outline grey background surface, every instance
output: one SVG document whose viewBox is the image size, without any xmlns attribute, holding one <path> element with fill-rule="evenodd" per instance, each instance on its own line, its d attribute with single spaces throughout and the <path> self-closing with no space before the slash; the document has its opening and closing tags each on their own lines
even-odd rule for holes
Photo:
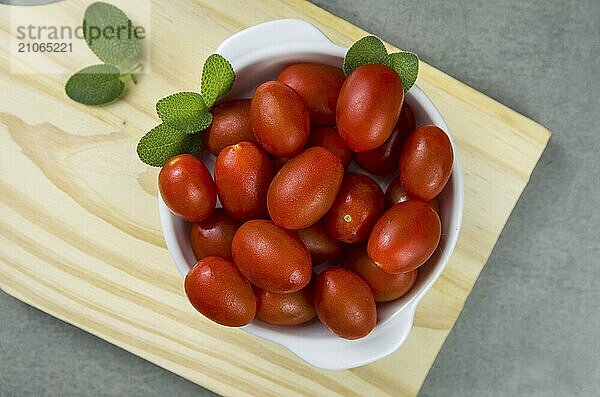
<svg viewBox="0 0 600 397">
<path fill-rule="evenodd" d="M 600 278 L 600 159 L 599 85 L 600 23 L 600 2 L 596 0 L 578 1 L 393 1 L 334 1 L 316 0 L 317 4 L 402 48 L 418 53 L 422 59 L 554 131 L 553 137 L 466 304 L 422 388 L 421 396 L 496 396 L 519 395 L 537 396 L 596 395 L 600 389 L 600 291 L 598 287 Z M 99 339 L 0 293 L 0 395 L 42 394 L 47 395 L 213 395 L 203 389 Z"/>
</svg>

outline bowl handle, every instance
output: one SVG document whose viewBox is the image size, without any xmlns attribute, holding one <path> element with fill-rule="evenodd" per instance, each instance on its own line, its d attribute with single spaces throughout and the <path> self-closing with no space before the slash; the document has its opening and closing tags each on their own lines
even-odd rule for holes
<svg viewBox="0 0 600 397">
<path fill-rule="evenodd" d="M 283 344 L 290 350 L 307 363 L 315 367 L 328 370 L 345 370 L 365 365 L 380 359 L 392 353 L 400 347 L 408 337 L 413 325 L 418 302 L 413 301 L 388 322 L 375 328 L 372 334 L 363 339 L 352 341 L 340 340 L 339 344 L 328 347 L 310 348 L 308 344 L 295 345 Z"/>
<path fill-rule="evenodd" d="M 237 58 L 253 51 L 262 49 L 268 47 L 293 42 L 297 43 L 300 37 L 302 42 L 313 42 L 323 44 L 331 44 L 332 42 L 315 26 L 305 21 L 297 19 L 278 19 L 250 27 L 235 34 L 227 39 L 217 48 L 216 52 L 222 55 L 231 62 Z"/>
</svg>

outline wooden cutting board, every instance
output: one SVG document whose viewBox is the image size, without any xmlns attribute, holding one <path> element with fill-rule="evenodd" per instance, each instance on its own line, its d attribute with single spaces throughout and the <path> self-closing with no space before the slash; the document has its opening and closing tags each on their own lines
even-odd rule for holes
<svg viewBox="0 0 600 397">
<path fill-rule="evenodd" d="M 157 169 L 144 166 L 135 156 L 136 141 L 158 121 L 153 108 L 157 99 L 176 91 L 197 89 L 203 60 L 228 36 L 251 25 L 282 17 L 302 18 L 314 24 L 338 44 L 346 46 L 368 33 L 307 2 L 274 0 L 255 2 L 182 0 L 152 3 L 151 48 L 151 72 L 140 76 L 139 81 L 120 101 L 105 107 L 87 107 L 68 100 L 62 87 L 69 74 L 14 74 L 9 67 L 10 8 L 0 5 L 1 28 L 0 187 L 0 287 L 11 295 L 222 395 L 394 395 L 416 395 L 485 263 L 551 134 L 545 128 L 422 62 L 418 83 L 440 110 L 456 140 L 465 172 L 465 208 L 462 234 L 449 266 L 418 307 L 414 329 L 405 344 L 395 353 L 375 363 L 357 369 L 342 371 L 321 371 L 306 365 L 284 348 L 237 330 L 217 326 L 194 312 L 183 294 L 182 281 L 166 250 L 160 230 L 156 198 Z M 52 23 L 79 21 L 88 1 L 78 0 L 43 6 Z M 60 66 L 72 72 L 88 64 L 74 58 Z M 127 2 L 127 13 L 136 21 L 135 2 Z M 22 70 L 36 72 L 40 65 L 20 64 Z"/>
</svg>

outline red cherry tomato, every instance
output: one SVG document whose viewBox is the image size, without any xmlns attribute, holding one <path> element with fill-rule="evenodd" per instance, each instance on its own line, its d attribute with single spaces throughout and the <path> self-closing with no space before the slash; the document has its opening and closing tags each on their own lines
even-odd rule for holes
<svg viewBox="0 0 600 397">
<path fill-rule="evenodd" d="M 299 153 L 306 143 L 309 133 L 310 123 L 308 111 L 302 98 L 290 87 L 277 81 L 268 81 L 257 88 L 251 101 L 250 112 L 251 125 L 258 142 L 268 152 L 278 157 L 292 157 Z"/>
<path fill-rule="evenodd" d="M 375 326 L 377 321 L 377 312 L 373 294 L 363 279 L 350 270 L 332 267 L 327 269 L 317 276 L 314 287 L 314 303 L 317 314 L 322 323 L 334 333 L 343 338 L 350 339 L 357 339 L 367 336 Z"/>
<path fill-rule="evenodd" d="M 451 175 L 454 157 L 451 143 L 445 132 L 435 125 L 424 125 L 415 130 L 408 138 L 402 150 L 399 165 L 399 176 L 405 191 L 412 197 L 417 197 L 428 202 L 441 192 Z"/>
<path fill-rule="evenodd" d="M 349 250 L 346 255 L 344 262 L 345 267 L 353 271 L 361 277 L 369 286 L 374 296 L 375 302 L 385 302 L 392 301 L 401 297 L 410 291 L 416 280 L 417 276 L 417 269 L 406 273 L 390 274 L 379 269 L 371 260 L 368 256 L 364 244 Z"/>
<path fill-rule="evenodd" d="M 343 181 L 335 200 L 324 218 L 324 222 L 330 234 L 337 239 L 343 242 L 350 243 L 357 243 L 367 239 L 372 228 L 384 211 L 384 195 L 379 185 L 371 178 L 365 175 L 348 173 L 344 177 Z"/>
<path fill-rule="evenodd" d="M 237 266 L 244 275 L 249 280 L 255 285 L 270 292 L 279 293 L 289 293 L 297 291 L 305 287 L 310 281 L 312 274 L 312 269 L 310 255 L 307 249 L 294 232 L 279 227 L 267 220 L 252 220 L 245 223 L 238 229 L 232 241 L 232 256 Z"/>
<path fill-rule="evenodd" d="M 317 266 L 329 261 L 333 261 L 339 257 L 342 249 L 341 242 L 330 235 L 326 228 L 319 222 L 318 222 L 304 229 L 297 230 L 297 234 L 309 252 L 311 257 L 312 265 Z"/>
<path fill-rule="evenodd" d="M 311 131 L 306 147 L 307 148 L 319 146 L 327 149 L 336 155 L 340 160 L 344 168 L 346 168 L 352 159 L 352 152 L 345 144 L 343 140 L 334 127 L 314 127 Z"/>
<path fill-rule="evenodd" d="M 301 63 L 288 66 L 280 73 L 277 80 L 289 86 L 297 92 L 303 99 L 307 106 L 312 124 L 330 126 L 335 125 L 335 116 L 336 106 L 340 90 L 345 78 L 345 76 L 341 69 L 327 65 L 315 63 Z"/>
<path fill-rule="evenodd" d="M 185 291 L 191 304 L 201 313 L 208 318 L 222 325 L 236 327 L 244 326 L 253 320 L 256 312 L 256 299 L 250 283 L 242 275 L 232 261 L 220 257 L 210 256 L 202 259 L 189 271 L 185 278 Z"/>
<path fill-rule="evenodd" d="M 250 142 L 241 142 L 224 148 L 217 157 L 214 170 L 216 187 L 220 201 L 227 213 L 233 218 L 239 221 L 246 221 L 252 219 L 268 217 L 266 201 L 267 192 L 273 176 L 273 172 L 271 160 L 263 150 L 255 144 Z"/>
<path fill-rule="evenodd" d="M 208 256 L 231 257 L 231 244 L 234 234 L 241 225 L 226 214 L 223 208 L 216 208 L 212 215 L 203 221 L 194 223 L 191 228 L 190 235 L 191 246 L 197 260 L 201 259 Z"/>
<path fill-rule="evenodd" d="M 256 316 L 261 320 L 267 323 L 277 325 L 297 325 L 305 323 L 313 319 L 316 314 L 312 303 L 313 297 L 313 293 L 311 283 L 301 290 L 286 294 L 273 293 L 256 287 L 254 288 L 257 299 L 257 309 Z"/>
<path fill-rule="evenodd" d="M 403 102 L 404 97 L 401 79 L 395 70 L 385 65 L 373 64 L 366 64 L 356 69 L 346 80 L 341 89 L 337 105 L 336 119 L 338 131 L 350 149 L 357 152 L 372 150 L 383 144 L 390 136 L 398 120 Z"/>
<path fill-rule="evenodd" d="M 274 223 L 284 228 L 296 230 L 305 228 L 315 223 L 327 212 L 334 200 L 342 181 L 344 170 L 338 157 L 329 151 L 321 147 L 313 147 L 306 150 L 288 161 L 275 176 L 269 188 L 267 196 L 267 204 L 269 213 Z"/>
<path fill-rule="evenodd" d="M 221 103 L 212 109 L 213 119 L 211 125 L 203 133 L 204 146 L 216 157 L 224 147 L 244 141 L 256 142 L 250 121 L 250 99 L 240 99 Z"/>
<path fill-rule="evenodd" d="M 172 212 L 187 221 L 192 222 L 199 222 L 209 217 L 214 210 L 216 202 L 216 195 L 215 186 L 209 172 L 203 163 L 194 156 L 187 154 L 175 156 L 166 162 L 159 174 L 158 181 L 159 189 L 162 199 Z"/>
<path fill-rule="evenodd" d="M 386 208 L 388 209 L 399 203 L 409 200 L 410 198 L 404 190 L 400 181 L 399 177 L 396 177 L 390 184 L 387 189 L 385 194 Z M 439 214 L 440 208 L 439 199 L 436 197 L 428 202 L 435 211 Z"/>
<path fill-rule="evenodd" d="M 381 217 L 374 227 L 369 238 L 367 248 L 369 257 L 382 270 L 391 274 L 408 272 L 416 269 L 427 261 L 437 247 L 441 236 L 441 223 L 438 215 L 428 203 L 418 200 L 409 200 L 393 206 Z"/>
<path fill-rule="evenodd" d="M 410 198 L 406 193 L 403 188 L 401 183 L 399 177 L 396 177 L 390 184 L 387 189 L 385 194 L 386 206 L 388 209 L 399 203 L 409 200 Z"/>
</svg>

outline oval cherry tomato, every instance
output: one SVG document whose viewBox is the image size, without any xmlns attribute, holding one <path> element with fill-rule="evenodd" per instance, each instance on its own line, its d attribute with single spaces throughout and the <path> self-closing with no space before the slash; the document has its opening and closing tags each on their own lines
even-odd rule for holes
<svg viewBox="0 0 600 397">
<path fill-rule="evenodd" d="M 189 271 L 185 278 L 185 292 L 194 308 L 211 320 L 226 326 L 239 327 L 250 323 L 254 318 L 256 311 L 256 300 L 250 283 L 242 275 L 230 260 L 217 257 L 211 256 L 202 259 Z"/>
<path fill-rule="evenodd" d="M 297 325 L 305 323 L 313 319 L 316 314 L 312 302 L 312 289 L 310 284 L 300 290 L 287 294 L 280 294 L 271 292 L 255 287 L 255 292 L 257 299 L 257 309 L 256 316 L 261 320 L 267 323 L 277 325 Z"/>
<path fill-rule="evenodd" d="M 231 257 L 231 242 L 235 233 L 239 227 L 239 223 L 230 218 L 222 208 L 216 208 L 212 215 L 208 218 L 200 222 L 194 223 L 191 228 L 190 235 L 191 246 L 197 260 L 201 259 L 208 256 Z"/>
<path fill-rule="evenodd" d="M 371 260 L 368 256 L 364 244 L 349 250 L 346 255 L 344 262 L 344 266 L 361 276 L 370 288 L 376 302 L 385 302 L 392 301 L 401 297 L 410 291 L 416 280 L 417 276 L 417 269 L 406 273 L 390 274 L 379 269 Z"/>
<path fill-rule="evenodd" d="M 385 207 L 384 196 L 383 192 L 377 183 L 371 178 L 365 175 L 349 173 L 345 175 L 337 196 L 331 207 L 325 216 L 324 221 L 325 225 L 332 236 L 341 241 L 348 243 L 355 243 L 363 241 L 367 239 L 372 228 L 384 211 Z"/>
<path fill-rule="evenodd" d="M 216 160 L 214 170 L 217 192 L 223 207 L 232 218 L 241 221 L 259 218 L 268 218 L 266 202 L 267 192 L 273 176 L 272 163 L 266 153 L 258 146 L 250 142 L 241 142 L 234 145 L 228 146 L 222 150 Z"/>
<path fill-rule="evenodd" d="M 399 165 L 399 176 L 405 191 L 412 197 L 417 197 L 428 202 L 441 192 L 451 175 L 454 157 L 452 146 L 446 133 L 438 127 L 433 125 L 426 125 L 418 128 L 409 136 L 402 150 Z"/>
<path fill-rule="evenodd" d="M 408 195 L 404 190 L 400 181 L 399 177 L 396 177 L 390 184 L 387 189 L 385 195 L 386 204 L 386 208 L 388 209 L 397 204 L 406 201 L 410 199 Z M 436 197 L 428 202 L 439 215 L 439 199 Z"/>
<path fill-rule="evenodd" d="M 369 238 L 367 248 L 369 257 L 379 268 L 388 273 L 405 273 L 416 269 L 427 261 L 437 247 L 441 236 L 441 226 L 439 216 L 428 203 L 417 200 L 409 200 L 394 206 L 385 212 L 374 227 Z"/>
<path fill-rule="evenodd" d="M 211 125 L 203 133 L 203 137 L 204 145 L 213 155 L 218 156 L 222 149 L 226 147 L 243 141 L 256 142 L 250 121 L 250 99 L 240 99 L 221 103 L 214 107 L 211 111 L 213 118 Z"/>
<path fill-rule="evenodd" d="M 216 203 L 216 193 L 213 181 L 209 172 L 203 163 L 194 156 L 187 154 L 175 156 L 166 162 L 159 173 L 158 180 L 159 191 L 163 200 L 173 213 L 189 222 L 196 222 L 201 221 L 209 217 L 214 210 Z"/>
<path fill-rule="evenodd" d="M 357 152 L 372 150 L 383 144 L 390 136 L 398 120 L 404 97 L 401 79 L 395 70 L 385 65 L 373 64 L 366 64 L 356 69 L 346 80 L 342 86 L 338 100 L 336 118 L 338 131 L 350 149 Z"/>
<path fill-rule="evenodd" d="M 329 151 L 321 147 L 313 147 L 306 150 L 288 161 L 273 179 L 267 195 L 267 202 L 269 213 L 274 223 L 284 228 L 296 230 L 305 228 L 315 223 L 327 212 L 334 200 L 342 180 L 344 170 L 338 157 Z"/>
<path fill-rule="evenodd" d="M 335 124 L 335 114 L 339 93 L 342 85 L 345 79 L 345 75 L 341 69 L 327 65 L 315 63 L 301 63 L 288 66 L 280 73 L 277 80 L 289 86 L 297 92 L 303 99 L 307 106 L 312 124 L 330 126 Z"/>
<path fill-rule="evenodd" d="M 334 127 L 314 127 L 311 131 L 306 147 L 315 147 L 319 146 L 327 149 L 336 155 L 337 155 L 341 162 L 343 167 L 346 168 L 352 159 L 352 151 L 347 147 L 345 145 L 344 141 Z"/>
<path fill-rule="evenodd" d="M 339 257 L 341 253 L 341 245 L 340 241 L 331 236 L 324 226 L 319 221 L 307 228 L 298 230 L 297 234 L 310 253 L 312 265 L 315 266 L 331 261 Z"/>
<path fill-rule="evenodd" d="M 257 88 L 251 101 L 250 114 L 251 123 L 256 139 L 265 150 L 278 157 L 292 157 L 299 153 L 305 145 L 309 135 L 310 122 L 308 111 L 302 98 L 290 87 L 282 83 L 274 81 L 268 81 Z"/>
<path fill-rule="evenodd" d="M 395 205 L 408 200 L 411 198 L 406 193 L 403 188 L 401 183 L 399 177 L 396 177 L 390 184 L 387 189 L 385 194 L 386 204 L 386 208 L 390 208 Z"/>
<path fill-rule="evenodd" d="M 345 339 L 357 339 L 367 336 L 375 326 L 377 321 L 377 310 L 372 292 L 362 278 L 349 270 L 341 268 L 328 268 L 317 276 L 314 287 L 314 303 L 317 314 L 322 323 L 335 334 Z"/>
<path fill-rule="evenodd" d="M 281 228 L 266 220 L 251 220 L 242 225 L 235 234 L 232 243 L 232 256 L 240 271 L 255 285 L 270 292 L 281 293 L 289 293 L 297 291 L 305 287 L 311 279 L 312 269 L 310 256 L 308 251 L 299 238 L 292 232 Z"/>
<path fill-rule="evenodd" d="M 371 173 L 377 175 L 387 175 L 397 170 L 398 163 L 402 147 L 408 136 L 415 128 L 415 121 L 413 112 L 408 103 L 404 101 L 397 124 L 389 138 L 380 146 L 372 150 L 356 153 L 354 157 L 356 161 L 362 168 Z"/>
</svg>

